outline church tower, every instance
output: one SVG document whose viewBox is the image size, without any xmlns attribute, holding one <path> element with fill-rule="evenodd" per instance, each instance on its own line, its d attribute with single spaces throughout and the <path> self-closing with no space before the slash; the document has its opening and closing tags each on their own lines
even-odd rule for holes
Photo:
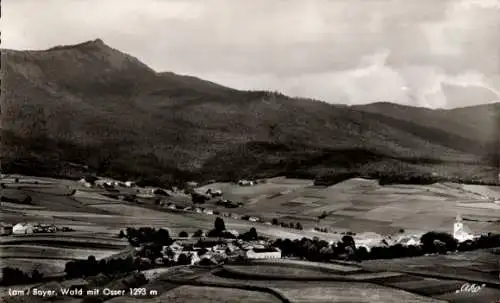
<svg viewBox="0 0 500 303">
<path fill-rule="evenodd" d="M 453 233 L 453 237 L 458 240 L 461 236 L 463 232 L 463 224 L 461 216 L 458 214 L 457 213 L 456 219 L 454 223 Z"/>
</svg>

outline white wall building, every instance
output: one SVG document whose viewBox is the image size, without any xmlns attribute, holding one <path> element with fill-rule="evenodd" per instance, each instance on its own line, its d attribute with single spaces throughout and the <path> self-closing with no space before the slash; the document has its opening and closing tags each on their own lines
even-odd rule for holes
<svg viewBox="0 0 500 303">
<path fill-rule="evenodd" d="M 460 215 L 457 215 L 456 220 L 453 227 L 453 236 L 457 241 L 462 242 L 469 240 L 473 240 L 474 236 L 470 230 L 463 224 L 462 219 Z"/>
<path fill-rule="evenodd" d="M 15 225 L 14 225 L 12 229 L 12 233 L 15 234 L 31 234 L 34 232 L 34 228 L 32 224 L 26 223 L 19 223 Z"/>
<path fill-rule="evenodd" d="M 282 251 L 277 248 L 268 249 L 268 248 L 264 249 L 252 248 L 246 252 L 246 257 L 249 259 L 280 259 L 282 255 L 281 256 L 281 252 Z"/>
</svg>

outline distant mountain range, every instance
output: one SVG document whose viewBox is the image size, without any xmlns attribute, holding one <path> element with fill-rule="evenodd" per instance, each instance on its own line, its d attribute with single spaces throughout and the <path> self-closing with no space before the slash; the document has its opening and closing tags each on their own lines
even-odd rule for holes
<svg viewBox="0 0 500 303">
<path fill-rule="evenodd" d="M 166 72 L 158 73 L 131 56 L 110 47 L 98 39 L 76 45 L 62 46 L 40 51 L 2 50 L 2 169 L 6 172 L 14 171 L 35 174 L 65 175 L 71 163 L 88 165 L 92 171 L 120 178 L 134 178 L 159 183 L 190 179 L 230 179 L 298 172 L 310 176 L 321 174 L 326 170 L 358 171 L 383 173 L 389 166 L 398 171 L 415 170 L 436 171 L 440 174 L 461 174 L 459 167 L 474 167 L 472 174 L 491 170 L 491 156 L 495 151 L 495 109 L 500 108 L 500 103 L 448 110 L 434 110 L 382 102 L 359 106 L 334 105 L 318 101 L 287 97 L 283 94 L 261 91 L 240 91 L 197 78 Z"/>
</svg>

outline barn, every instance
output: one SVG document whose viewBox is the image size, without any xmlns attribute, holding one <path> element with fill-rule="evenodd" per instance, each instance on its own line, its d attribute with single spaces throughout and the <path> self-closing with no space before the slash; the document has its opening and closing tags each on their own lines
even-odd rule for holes
<svg viewBox="0 0 500 303">
<path fill-rule="evenodd" d="M 34 231 L 34 227 L 32 224 L 28 223 L 19 223 L 15 225 L 14 225 L 12 229 L 12 233 L 15 234 L 32 234 Z"/>
<path fill-rule="evenodd" d="M 281 252 L 281 250 L 277 248 L 252 248 L 246 252 L 246 257 L 249 259 L 279 259 L 282 257 Z"/>
</svg>

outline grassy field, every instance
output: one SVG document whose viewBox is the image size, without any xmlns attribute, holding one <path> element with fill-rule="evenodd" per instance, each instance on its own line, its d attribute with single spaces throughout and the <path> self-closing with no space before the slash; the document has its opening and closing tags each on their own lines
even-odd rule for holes
<svg viewBox="0 0 500 303">
<path fill-rule="evenodd" d="M 323 272 L 320 270 L 316 270 L 304 268 L 294 267 L 284 267 L 276 265 L 252 265 L 250 266 L 225 266 L 225 270 L 226 269 L 232 272 L 245 273 L 245 274 L 254 275 L 254 274 L 261 275 L 283 277 L 283 276 L 288 277 L 327 277 L 332 274 L 327 272 Z"/>
<path fill-rule="evenodd" d="M 259 234 L 274 238 L 297 239 L 316 236 L 327 241 L 337 241 L 343 236 L 338 232 L 350 230 L 359 233 L 354 237 L 359 245 L 365 240 L 380 241 L 373 232 L 384 234 L 394 233 L 403 227 L 408 232 L 425 231 L 432 229 L 450 232 L 457 211 L 465 218 L 500 218 L 498 210 L 490 206 L 484 196 L 497 192 L 496 188 L 469 187 L 448 183 L 421 186 L 405 185 L 380 186 L 375 180 L 351 179 L 329 187 L 313 186 L 310 180 L 275 178 L 253 187 L 243 187 L 227 183 L 210 184 L 210 188 L 223 190 L 226 198 L 244 202 L 243 206 L 233 211 L 216 206 L 212 201 L 203 206 L 218 210 L 258 216 L 270 220 L 274 218 L 286 222 L 300 222 L 305 230 L 299 230 L 228 218 L 224 219 L 227 229 L 242 232 L 255 226 Z M 105 197 L 97 190 L 86 190 L 74 181 L 53 181 L 49 184 L 31 184 L 24 188 L 10 188 L 11 193 L 28 194 L 33 198 L 33 206 L 20 207 L 18 203 L 1 203 L 2 221 L 13 223 L 22 221 L 48 223 L 73 227 L 76 232 L 0 237 L 0 248 L 5 264 L 30 270 L 37 266 L 46 274 L 61 272 L 66 261 L 59 259 L 41 259 L 41 255 L 53 258 L 86 258 L 90 254 L 103 258 L 126 247 L 128 242 L 115 237 L 119 231 L 128 227 L 150 226 L 168 228 L 172 235 L 184 230 L 190 233 L 200 228 L 206 230 L 212 229 L 215 216 L 156 209 Z M 386 281 L 388 286 L 433 295 L 437 292 L 451 292 L 464 277 L 492 277 L 494 273 L 489 268 L 497 265 L 493 256 L 479 251 L 458 255 L 434 256 L 408 259 L 367 261 L 360 264 L 366 269 L 377 269 L 375 273 L 357 273 L 360 269 L 346 265 L 326 264 L 332 272 L 352 275 L 360 280 Z M 252 285 L 272 287 L 285 294 L 294 302 L 392 302 L 436 302 L 409 293 L 373 284 L 327 282 L 321 285 L 313 282 L 251 281 Z M 188 295 L 194 300 L 210 302 L 236 298 L 243 301 L 250 296 L 260 302 L 270 302 L 264 293 L 252 293 L 231 289 L 190 288 Z M 321 276 L 325 273 L 314 267 L 282 266 L 266 261 L 236 269 L 267 274 L 305 276 L 312 275 Z M 403 275 L 393 275 L 399 270 L 433 271 L 456 275 L 449 282 L 419 279 L 408 279 Z M 466 222 L 474 232 L 500 230 L 495 222 Z M 161 295 L 161 300 L 187 302 L 192 299 L 172 290 Z M 243 281 L 209 276 L 201 279 L 239 283 Z M 312 230 L 314 226 L 327 227 L 338 233 L 322 233 Z M 66 196 L 72 188 L 79 188 L 75 196 Z M 189 204 L 186 197 L 169 198 Z M 317 216 L 324 212 L 328 213 L 324 219 L 318 220 Z M 290 261 L 301 265 L 304 261 Z M 107 243 L 113 247 L 101 247 Z"/>
<path fill-rule="evenodd" d="M 382 233 L 393 233 L 401 229 L 450 231 L 456 214 L 460 213 L 465 217 L 500 218 L 500 208 L 493 203 L 487 201 L 483 192 L 492 193 L 500 192 L 498 188 L 483 186 L 471 186 L 449 183 L 438 183 L 431 185 L 394 185 L 380 186 L 377 181 L 355 178 L 327 187 L 312 186 L 305 181 L 287 180 L 286 185 L 282 178 L 271 179 L 265 184 L 260 184 L 253 187 L 241 187 L 237 185 L 217 183 L 202 188 L 221 189 L 226 196 L 238 201 L 242 201 L 246 204 L 233 212 L 261 215 L 269 220 L 274 217 L 286 222 L 300 222 L 307 229 L 319 226 L 341 230 L 351 230 L 358 233 L 372 231 Z M 476 232 L 483 232 L 500 230 L 500 224 L 491 223 L 471 222 L 469 227 Z M 329 215 L 325 218 L 318 221 L 318 216 L 324 213 Z"/>
<path fill-rule="evenodd" d="M 104 258 L 114 254 L 119 250 L 113 250 L 81 248 L 72 248 L 56 247 L 37 245 L 0 245 L 0 258 L 41 258 L 39 257 L 54 259 L 86 259 L 89 255 L 93 255 L 98 259 Z"/>
<path fill-rule="evenodd" d="M 238 284 L 244 283 L 250 285 L 269 287 L 277 290 L 286 296 L 292 302 L 365 302 L 388 303 L 413 302 L 417 303 L 424 302 L 445 302 L 438 300 L 416 295 L 403 291 L 368 283 L 352 282 L 322 282 L 302 281 L 298 282 L 271 280 L 247 281 L 235 279 L 222 278 L 212 275 L 208 275 L 201 278 L 201 281 L 229 284 L 233 283 Z"/>
<path fill-rule="evenodd" d="M 270 294 L 256 291 L 250 291 L 231 288 L 213 287 L 189 286 L 181 286 L 159 296 L 151 299 L 140 300 L 143 302 L 159 302 L 192 303 L 204 302 L 237 303 L 241 302 L 258 303 L 278 303 L 282 301 Z M 137 299 L 130 298 L 129 300 L 122 300 L 125 298 L 120 298 L 115 300 L 118 302 L 136 302 Z"/>
<path fill-rule="evenodd" d="M 48 259 L 28 258 L 24 258 L 21 257 L 17 258 L 13 258 L 1 259 L 1 267 L 14 267 L 29 273 L 36 269 L 40 272 L 47 276 L 64 272 L 65 265 L 68 260 L 54 259 Z"/>
<path fill-rule="evenodd" d="M 476 251 L 445 255 L 426 256 L 411 258 L 405 258 L 389 260 L 374 260 L 364 261 L 360 264 L 364 269 L 371 270 L 380 270 L 421 273 L 423 274 L 440 275 L 448 278 L 452 280 L 479 281 L 487 281 L 500 284 L 498 281 L 498 256 L 492 253 L 488 250 L 478 250 Z"/>
</svg>

